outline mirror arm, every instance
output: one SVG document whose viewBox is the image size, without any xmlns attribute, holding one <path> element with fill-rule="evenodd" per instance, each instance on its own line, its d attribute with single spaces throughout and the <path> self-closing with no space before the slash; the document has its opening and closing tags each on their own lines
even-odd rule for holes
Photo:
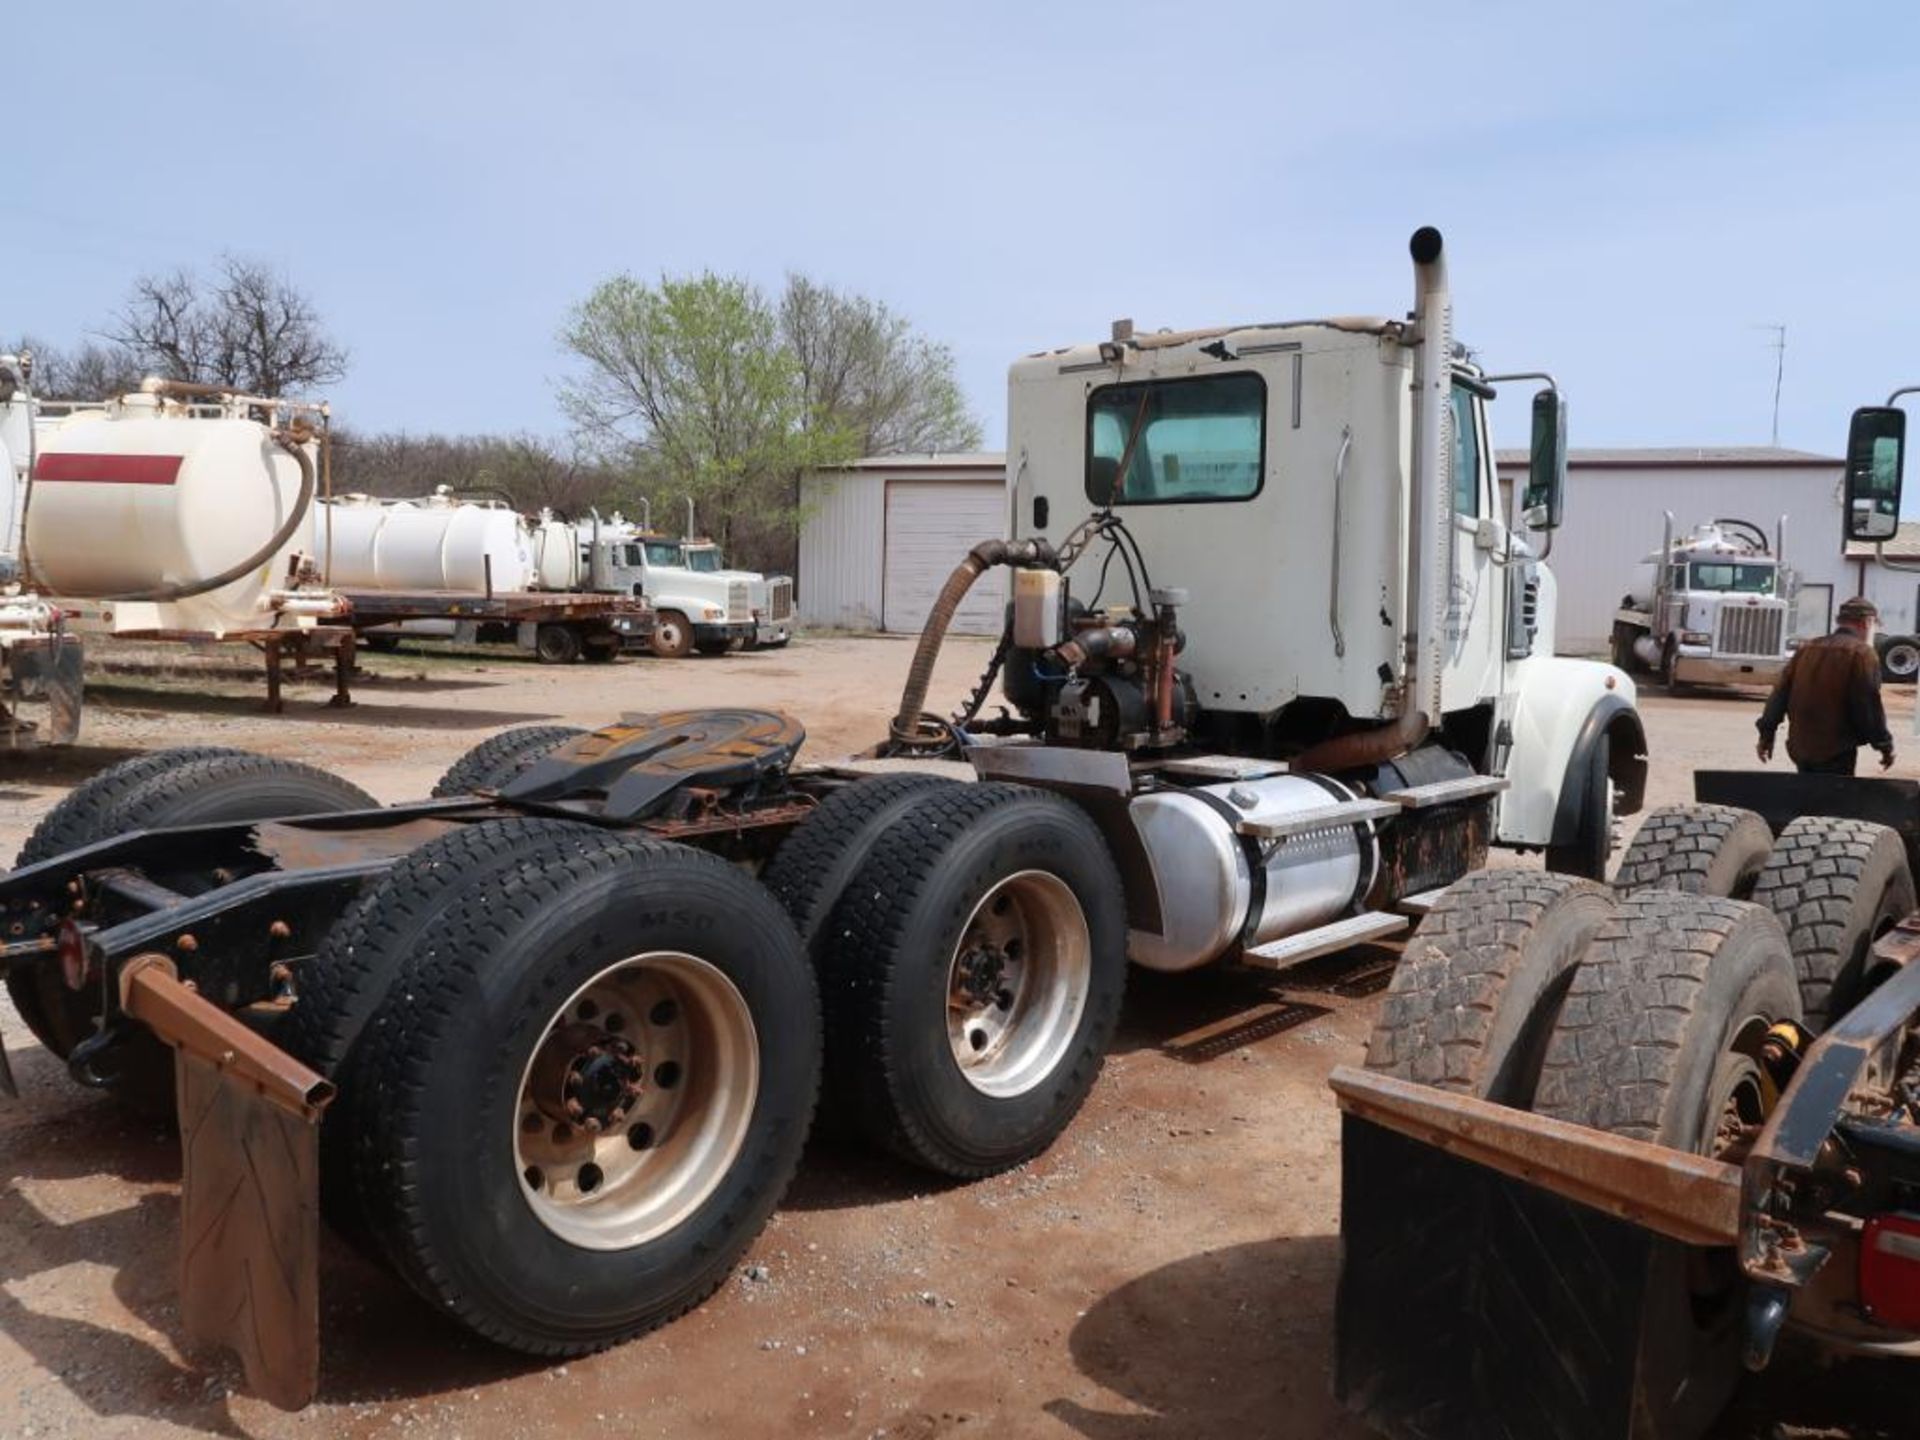
<svg viewBox="0 0 1920 1440">
<path fill-rule="evenodd" d="M 1886 406 L 1892 408 L 1901 397 L 1906 395 L 1920 393 L 1920 385 L 1911 385 L 1898 388 L 1891 392 L 1886 402 Z"/>
</svg>

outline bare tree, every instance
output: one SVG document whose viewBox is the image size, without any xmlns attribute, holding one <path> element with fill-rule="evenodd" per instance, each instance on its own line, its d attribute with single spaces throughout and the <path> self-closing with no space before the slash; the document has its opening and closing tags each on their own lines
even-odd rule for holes
<svg viewBox="0 0 1920 1440">
<path fill-rule="evenodd" d="M 231 386 L 250 393 L 269 395 L 291 394 L 332 384 L 344 376 L 348 353 L 327 335 L 317 310 L 289 281 L 262 263 L 227 255 L 218 260 L 211 280 L 187 269 L 140 278 L 107 338 L 140 367 L 169 378 Z"/>
<path fill-rule="evenodd" d="M 981 427 L 969 408 L 955 376 L 951 349 L 917 334 L 909 321 L 876 300 L 840 292 L 797 274 L 789 276 L 778 312 L 782 339 L 798 365 L 809 413 L 816 424 L 833 425 L 852 436 L 861 454 L 877 455 L 977 449 L 982 442 Z"/>
<path fill-rule="evenodd" d="M 0 351 L 32 354 L 32 389 L 40 399 L 54 401 L 94 401 L 136 390 L 145 373 L 117 347 L 104 346 L 90 340 L 71 350 L 24 337 L 15 345 L 0 345 Z"/>
<path fill-rule="evenodd" d="M 564 453 L 537 436 L 448 436 L 396 433 L 364 435 L 339 426 L 333 432 L 332 478 L 335 494 L 364 493 L 390 498 L 424 497 L 442 486 L 460 496 L 503 498 L 525 514 L 547 509 L 571 518 L 584 515 L 592 508 L 610 509 L 620 504 L 628 480 L 623 471 L 578 453 Z"/>
</svg>

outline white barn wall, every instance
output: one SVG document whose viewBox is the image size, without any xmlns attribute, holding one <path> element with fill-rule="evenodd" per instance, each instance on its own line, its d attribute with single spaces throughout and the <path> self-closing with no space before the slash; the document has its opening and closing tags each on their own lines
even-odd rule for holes
<svg viewBox="0 0 1920 1440">
<path fill-rule="evenodd" d="M 875 471 L 841 470 L 803 475 L 800 490 L 802 518 L 795 585 L 797 618 L 801 626 L 877 630 L 881 624 L 884 559 L 886 476 Z"/>
<path fill-rule="evenodd" d="M 1664 510 L 1673 510 L 1676 534 L 1717 516 L 1734 516 L 1764 526 L 1771 537 L 1778 516 L 1787 515 L 1785 557 L 1804 582 L 1832 584 L 1834 604 L 1854 593 L 1858 572 L 1844 556 L 1841 542 L 1840 463 L 1810 457 L 1806 464 L 1751 463 L 1644 465 L 1582 465 L 1576 452 L 1570 463 L 1563 527 L 1555 534 L 1548 562 L 1558 581 L 1557 642 L 1561 653 L 1601 655 L 1608 649 L 1613 615 L 1623 594 L 1647 575 L 1642 559 L 1660 546 Z M 1902 620 L 1886 615 L 1887 628 L 1911 628 L 1915 586 L 1903 583 Z M 1503 482 L 1524 474 L 1525 466 L 1503 454 L 1500 467 Z"/>
<path fill-rule="evenodd" d="M 1005 455 L 993 452 L 867 458 L 842 468 L 809 472 L 801 477 L 800 500 L 802 511 L 795 591 L 796 616 L 801 626 L 877 631 L 891 624 L 897 631 L 901 620 L 887 614 L 886 587 L 889 564 L 888 490 L 966 486 L 997 494 L 1005 511 Z M 939 580 L 983 536 L 958 513 L 950 559 L 940 551 Z M 953 633 L 998 633 L 998 601 L 991 606 L 991 623 L 980 620 L 981 603 L 962 608 Z M 1005 587 L 1004 574 L 981 580 L 977 589 L 1000 594 Z M 1003 513 L 992 532 L 1005 536 L 1007 516 Z M 903 537 L 925 546 L 928 535 Z"/>
</svg>

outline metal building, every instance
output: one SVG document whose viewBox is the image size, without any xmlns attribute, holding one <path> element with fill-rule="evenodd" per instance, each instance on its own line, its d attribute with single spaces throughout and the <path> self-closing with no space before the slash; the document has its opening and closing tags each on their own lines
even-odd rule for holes
<svg viewBox="0 0 1920 1440">
<path fill-rule="evenodd" d="M 997 452 L 876 457 L 803 475 L 800 490 L 802 517 L 796 581 L 796 610 L 801 625 L 917 634 L 943 583 L 974 543 L 1009 534 L 1005 457 Z M 994 635 L 1001 631 L 1006 572 L 995 570 L 978 581 L 956 615 L 951 633 Z"/>
<path fill-rule="evenodd" d="M 1795 634 L 1810 635 L 1828 631 L 1836 603 L 1860 590 L 1860 568 L 1849 562 L 1842 540 L 1842 459 L 1802 451 L 1765 447 L 1590 449 L 1570 450 L 1564 524 L 1554 537 L 1548 563 L 1558 583 L 1557 638 L 1562 654 L 1607 654 L 1613 616 L 1629 586 L 1644 578 L 1643 561 L 1660 547 L 1664 512 L 1673 511 L 1676 534 L 1725 515 L 1753 521 L 1770 534 L 1785 515 L 1785 558 L 1802 582 L 1794 617 Z M 1882 607 L 1885 626 L 1910 631 L 1914 618 L 1914 585 L 1902 582 L 1903 596 L 1879 593 L 1884 576 L 1868 575 L 1868 592 Z M 1497 456 L 1503 488 L 1526 474 L 1527 452 L 1502 449 Z"/>
</svg>

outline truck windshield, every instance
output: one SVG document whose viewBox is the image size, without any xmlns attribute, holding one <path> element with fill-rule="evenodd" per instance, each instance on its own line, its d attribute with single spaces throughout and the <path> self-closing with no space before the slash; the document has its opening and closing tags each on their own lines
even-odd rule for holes
<svg viewBox="0 0 1920 1440">
<path fill-rule="evenodd" d="M 682 564 L 681 547 L 677 542 L 646 542 L 645 549 L 648 563 L 659 566 L 678 567 Z"/>
<path fill-rule="evenodd" d="M 1696 591 L 1724 591 L 1759 594 L 1774 594 L 1776 570 L 1771 564 L 1745 564 L 1729 562 L 1694 562 L 1691 567 L 1691 582 L 1689 588 Z"/>
<path fill-rule="evenodd" d="M 1261 490 L 1264 464 L 1265 382 L 1257 373 L 1232 374 L 1130 383 L 1100 387 L 1088 398 L 1085 490 L 1095 505 L 1245 500 Z M 1126 456 L 1128 440 L 1138 430 L 1130 457 Z M 1123 457 L 1127 463 L 1126 476 L 1118 474 Z"/>
<path fill-rule="evenodd" d="M 712 573 L 720 571 L 723 567 L 721 554 L 715 547 L 689 547 L 685 553 L 687 568 L 699 573 Z"/>
</svg>

